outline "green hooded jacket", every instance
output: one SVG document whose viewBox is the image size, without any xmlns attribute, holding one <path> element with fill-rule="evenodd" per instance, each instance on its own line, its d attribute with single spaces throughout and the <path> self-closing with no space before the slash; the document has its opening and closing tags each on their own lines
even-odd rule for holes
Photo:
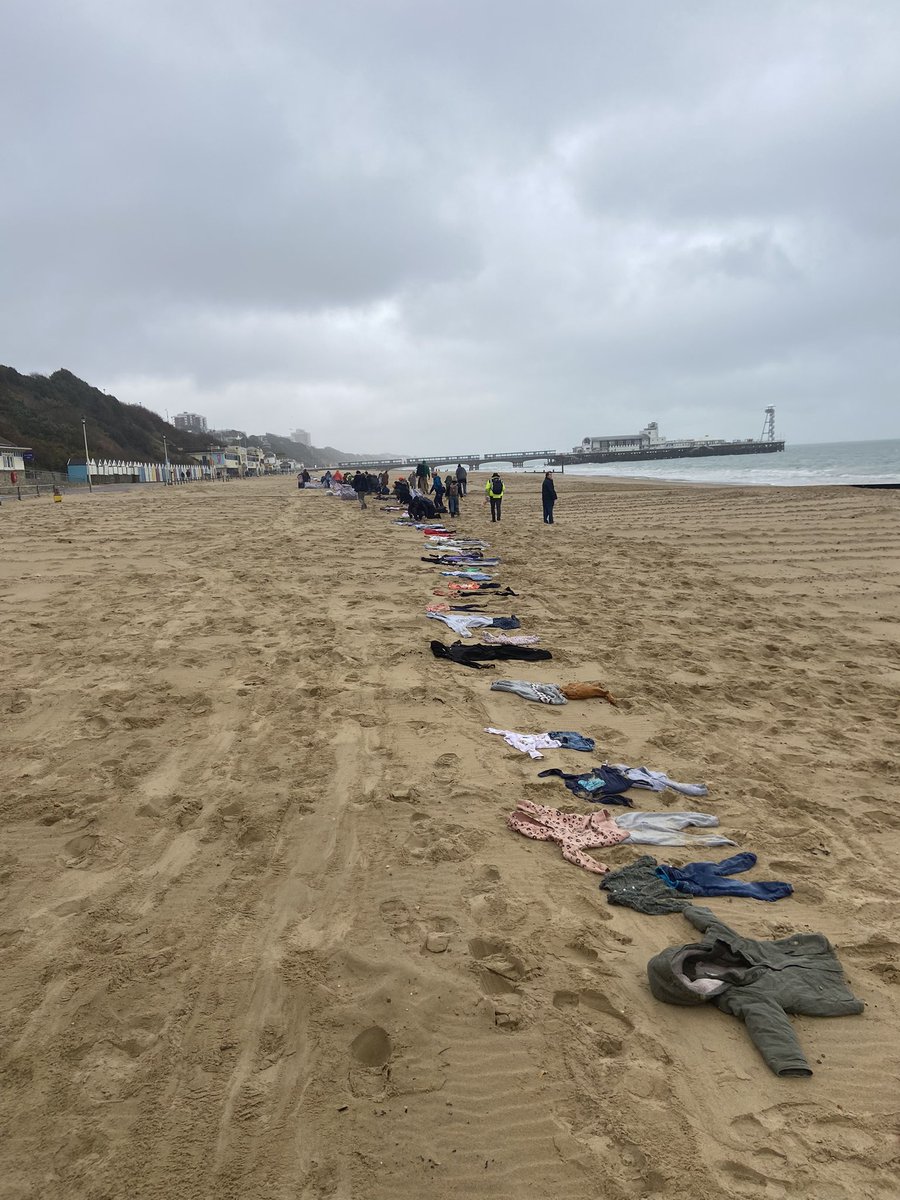
<svg viewBox="0 0 900 1200">
<path fill-rule="evenodd" d="M 734 932 L 705 907 L 688 906 L 683 915 L 705 935 L 701 942 L 668 949 L 651 959 L 647 968 L 651 992 L 660 1001 L 681 1005 L 696 1005 L 711 1001 L 723 1011 L 742 1018 L 754 1043 L 769 1067 L 779 1076 L 808 1076 L 812 1074 L 787 1013 L 814 1016 L 839 1016 L 860 1014 L 865 1006 L 848 989 L 840 963 L 830 942 L 821 933 L 797 934 L 776 941 L 760 942 Z"/>
</svg>

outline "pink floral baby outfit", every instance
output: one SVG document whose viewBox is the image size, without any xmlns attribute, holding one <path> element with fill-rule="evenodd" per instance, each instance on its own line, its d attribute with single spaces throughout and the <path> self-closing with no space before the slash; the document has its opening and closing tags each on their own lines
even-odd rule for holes
<svg viewBox="0 0 900 1200">
<path fill-rule="evenodd" d="M 608 810 L 596 810 L 588 814 L 565 814 L 556 809 L 539 805 L 527 800 L 520 800 L 515 811 L 507 816 L 507 825 L 516 832 L 535 840 L 558 842 L 565 859 L 594 873 L 606 873 L 608 868 L 585 852 L 586 850 L 616 845 L 627 840 L 629 832 L 617 826 Z"/>
</svg>

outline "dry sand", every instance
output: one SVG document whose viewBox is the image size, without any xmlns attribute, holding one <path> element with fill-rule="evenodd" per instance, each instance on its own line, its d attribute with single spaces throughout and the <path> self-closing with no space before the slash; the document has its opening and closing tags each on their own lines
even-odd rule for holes
<svg viewBox="0 0 900 1200">
<path fill-rule="evenodd" d="M 460 530 L 491 536 L 525 630 L 540 633 L 555 662 L 480 673 L 431 658 L 428 639 L 450 633 L 422 616 L 437 580 L 414 534 L 391 527 L 390 518 L 275 480 L 4 504 L 0 513 L 2 844 L 2 1162 L 3 1198 L 360 1200 L 692 1197 L 888 1198 L 897 1196 L 900 942 L 900 733 L 900 494 L 853 490 L 690 488 L 563 479 L 556 527 L 541 525 L 536 476 L 510 480 L 503 525 L 492 528 L 478 497 L 466 501 Z M 756 877 L 792 880 L 796 895 L 773 906 L 740 899 L 711 902 L 720 916 L 755 937 L 822 929 L 835 943 L 866 1012 L 859 1018 L 796 1021 L 816 1074 L 806 1081 L 771 1076 L 738 1021 L 712 1010 L 661 1006 L 646 989 L 645 962 L 662 946 L 693 940 L 688 922 L 608 906 L 595 878 L 506 829 L 503 817 L 522 795 L 556 805 L 572 799 L 557 780 L 537 781 L 540 765 L 584 766 L 587 756 L 555 751 L 537 765 L 481 731 L 488 724 L 534 732 L 557 722 L 595 736 L 604 756 L 706 781 L 725 832 L 760 857 Z M 618 711 L 596 700 L 551 710 L 487 690 L 492 674 L 542 679 L 600 679 L 624 699 Z M 637 794 L 637 807 L 681 807 L 680 797 Z M 445 953 L 424 949 L 429 932 L 450 935 Z M 621 864 L 640 852 L 624 846 L 602 856 Z"/>
</svg>

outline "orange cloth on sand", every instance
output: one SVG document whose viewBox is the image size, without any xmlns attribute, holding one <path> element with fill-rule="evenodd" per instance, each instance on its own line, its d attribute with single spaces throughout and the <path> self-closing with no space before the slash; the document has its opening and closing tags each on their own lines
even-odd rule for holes
<svg viewBox="0 0 900 1200">
<path fill-rule="evenodd" d="M 602 698 L 617 707 L 617 702 L 614 696 L 606 689 L 597 683 L 575 682 L 560 686 L 560 691 L 570 700 L 578 700 L 592 698 Z"/>
</svg>

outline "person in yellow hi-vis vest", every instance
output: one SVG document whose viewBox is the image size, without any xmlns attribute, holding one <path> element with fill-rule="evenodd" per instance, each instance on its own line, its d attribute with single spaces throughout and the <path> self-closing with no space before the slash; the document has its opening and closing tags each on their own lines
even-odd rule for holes
<svg viewBox="0 0 900 1200">
<path fill-rule="evenodd" d="M 52 489 L 53 499 L 54 503 L 62 503 L 62 495 L 59 488 L 54 485 Z"/>
<path fill-rule="evenodd" d="M 501 508 L 504 491 L 504 486 L 501 478 L 498 473 L 494 472 L 488 481 L 485 489 L 490 505 L 492 522 L 499 522 L 501 519 Z"/>
</svg>

